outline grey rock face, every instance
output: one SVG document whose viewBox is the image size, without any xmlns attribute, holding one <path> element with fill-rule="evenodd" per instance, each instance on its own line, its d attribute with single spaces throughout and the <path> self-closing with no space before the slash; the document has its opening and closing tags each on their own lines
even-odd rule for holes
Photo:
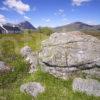
<svg viewBox="0 0 100 100">
<path fill-rule="evenodd" d="M 40 61 L 39 61 L 42 67 L 41 67 L 44 71 L 48 72 L 53 75 L 57 77 L 60 76 L 62 78 L 66 79 L 70 76 L 75 72 L 77 73 L 78 72 L 83 70 L 87 70 L 94 69 L 96 67 L 100 68 L 100 40 L 94 37 L 89 35 L 85 35 L 84 33 L 77 31 L 72 31 L 74 32 L 62 33 L 53 33 L 50 37 L 50 38 L 42 42 L 42 49 L 40 53 L 39 52 L 39 57 Z M 96 75 L 100 76 L 100 75 L 99 71 L 98 73 L 94 73 L 94 75 Z M 86 71 L 85 72 L 87 75 Z"/>
<path fill-rule="evenodd" d="M 42 62 L 44 62 L 51 66 L 63 67 L 80 66 L 81 69 L 82 66 L 87 67 L 92 67 L 97 64 L 99 67 L 100 63 L 100 40 L 99 40 L 96 38 L 92 36 L 88 35 L 86 35 L 83 33 L 75 31 L 76 32 L 60 33 L 55 33 L 50 36 L 50 38 L 42 42 L 42 46 L 43 48 L 39 55 L 40 58 Z"/>
<path fill-rule="evenodd" d="M 26 93 L 34 97 L 35 97 L 40 93 L 44 92 L 45 90 L 43 86 L 39 83 L 35 82 L 29 82 L 31 83 L 27 83 L 20 86 L 20 91 L 24 93 Z"/>
<path fill-rule="evenodd" d="M 92 68 L 94 69 L 86 70 L 81 71 L 87 75 L 87 76 L 91 77 L 91 76 L 99 79 L 100 77 L 100 68 Z"/>
<path fill-rule="evenodd" d="M 3 74 L 8 72 L 12 69 L 8 66 L 7 66 L 5 62 L 1 61 L 0 62 L 0 74 Z"/>
<path fill-rule="evenodd" d="M 85 79 L 77 78 L 75 79 L 74 79 L 72 87 L 74 91 L 84 92 L 88 95 L 100 96 L 100 82 L 96 80 L 90 79 Z"/>
<path fill-rule="evenodd" d="M 65 68 L 53 67 L 49 67 L 45 65 L 41 65 L 41 69 L 43 72 L 47 72 L 52 75 L 58 78 L 62 78 L 62 79 L 66 80 L 70 78 L 74 78 L 72 76 L 76 77 L 74 76 L 76 76 L 76 71 L 78 71 L 78 69 L 76 68 Z"/>
<path fill-rule="evenodd" d="M 37 53 L 33 52 L 32 51 L 30 47 L 29 46 L 25 46 L 25 47 L 21 49 L 21 54 L 25 59 L 26 61 L 30 63 L 30 69 L 29 73 L 32 73 L 36 71 L 37 69 L 37 67 L 36 67 L 38 63 L 38 60 Z"/>
</svg>

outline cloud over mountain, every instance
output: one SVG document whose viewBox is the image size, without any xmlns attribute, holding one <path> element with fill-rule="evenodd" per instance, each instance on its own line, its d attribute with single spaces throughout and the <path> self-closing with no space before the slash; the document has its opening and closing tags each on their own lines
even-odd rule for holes
<svg viewBox="0 0 100 100">
<path fill-rule="evenodd" d="M 30 6 L 29 5 L 24 3 L 20 0 L 6 0 L 2 3 L 4 3 L 4 5 L 8 6 L 8 7 L 13 9 L 18 12 L 18 13 L 23 14 L 28 11 L 30 11 Z"/>
<path fill-rule="evenodd" d="M 6 22 L 6 19 L 4 15 L 0 14 L 0 24 L 2 24 Z"/>
</svg>

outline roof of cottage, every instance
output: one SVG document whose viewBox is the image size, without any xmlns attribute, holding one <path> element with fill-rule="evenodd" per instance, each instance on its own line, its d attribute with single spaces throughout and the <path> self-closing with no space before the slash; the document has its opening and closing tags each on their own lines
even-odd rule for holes
<svg viewBox="0 0 100 100">
<path fill-rule="evenodd" d="M 18 31 L 20 31 L 20 28 L 16 26 L 15 27 L 13 26 L 3 25 L 4 28 L 9 31 L 13 30 Z"/>
</svg>

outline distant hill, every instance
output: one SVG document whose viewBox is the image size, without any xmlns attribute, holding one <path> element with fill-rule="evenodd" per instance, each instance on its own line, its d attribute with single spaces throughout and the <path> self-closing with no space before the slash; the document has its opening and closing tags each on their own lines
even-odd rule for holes
<svg viewBox="0 0 100 100">
<path fill-rule="evenodd" d="M 17 25 L 22 29 L 27 29 L 36 30 L 36 29 L 30 22 L 26 21 L 22 22 Z"/>
<path fill-rule="evenodd" d="M 100 30 L 100 25 L 89 25 L 85 23 L 79 22 L 76 22 L 66 25 L 54 28 L 55 31 L 76 31 L 79 30 L 77 31 L 82 30 Z"/>
<path fill-rule="evenodd" d="M 94 28 L 98 30 L 100 30 L 100 25 L 94 25 Z"/>
</svg>

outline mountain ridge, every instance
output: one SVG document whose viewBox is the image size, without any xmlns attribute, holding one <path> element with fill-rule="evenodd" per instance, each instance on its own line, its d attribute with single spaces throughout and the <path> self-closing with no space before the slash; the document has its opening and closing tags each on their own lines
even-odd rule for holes
<svg viewBox="0 0 100 100">
<path fill-rule="evenodd" d="M 54 28 L 54 31 L 71 31 L 84 30 L 100 30 L 100 25 L 91 25 L 81 22 L 75 22 L 65 25 L 57 27 Z"/>
<path fill-rule="evenodd" d="M 36 28 L 31 24 L 32 23 L 28 21 L 25 21 L 21 22 L 17 25 L 22 29 L 29 29 L 36 30 Z"/>
<path fill-rule="evenodd" d="M 27 21 L 23 21 L 21 22 L 17 23 L 19 24 L 7 23 L 1 25 L 11 26 L 14 27 L 14 26 L 18 27 L 23 30 L 26 29 L 36 30 L 36 28 L 30 23 L 32 22 Z"/>
</svg>

